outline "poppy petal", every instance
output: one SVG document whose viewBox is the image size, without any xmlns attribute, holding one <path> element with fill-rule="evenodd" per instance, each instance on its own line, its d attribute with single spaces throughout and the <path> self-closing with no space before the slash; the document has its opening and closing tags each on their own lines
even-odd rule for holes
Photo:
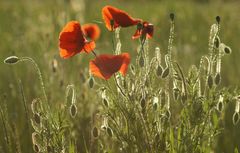
<svg viewBox="0 0 240 153">
<path fill-rule="evenodd" d="M 80 23 L 79 23 L 76 21 L 71 21 L 67 23 L 67 24 L 60 33 L 59 37 L 59 41 L 60 55 L 62 57 L 70 57 L 81 51 L 84 45 L 84 42 L 85 40 L 82 33 Z M 62 52 L 64 53 L 61 53 Z"/>
<path fill-rule="evenodd" d="M 84 44 L 83 51 L 85 51 L 87 53 L 89 53 L 94 50 L 96 46 L 94 41 L 89 41 L 91 42 L 87 42 Z"/>
<path fill-rule="evenodd" d="M 138 39 L 141 35 L 142 31 L 141 33 L 141 30 L 136 30 L 135 34 L 132 36 L 132 39 Z"/>
<path fill-rule="evenodd" d="M 132 26 L 137 24 L 142 21 L 139 19 L 135 19 L 130 16 L 125 12 L 117 8 L 110 6 L 105 6 L 102 10 L 103 18 L 105 22 L 106 26 L 108 29 L 108 30 L 112 31 L 113 30 L 111 26 L 111 20 L 115 21 L 114 22 L 114 26 L 113 27 L 114 29 L 118 27 L 119 26 L 123 27 L 127 27 Z"/>
<path fill-rule="evenodd" d="M 124 54 L 117 55 L 113 55 L 103 54 L 99 56 L 98 56 L 93 60 L 90 61 L 90 70 L 92 74 L 100 78 L 108 80 L 106 79 L 108 79 L 115 73 L 119 71 L 123 76 L 125 76 L 130 62 L 130 55 L 127 53 L 122 53 Z"/>
<path fill-rule="evenodd" d="M 100 34 L 100 27 L 99 29 L 98 25 L 94 24 L 85 24 L 83 25 L 82 26 L 83 35 L 84 33 L 85 37 L 90 38 L 90 39 L 95 41 L 96 40 L 99 38 Z"/>
</svg>

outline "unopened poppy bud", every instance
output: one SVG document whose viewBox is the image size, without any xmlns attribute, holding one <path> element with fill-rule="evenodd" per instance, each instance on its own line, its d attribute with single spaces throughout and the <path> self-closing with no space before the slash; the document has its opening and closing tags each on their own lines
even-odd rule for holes
<svg viewBox="0 0 240 153">
<path fill-rule="evenodd" d="M 107 99 L 105 98 L 103 98 L 103 102 L 104 106 L 108 108 L 109 104 Z"/>
<path fill-rule="evenodd" d="M 230 47 L 226 46 L 225 46 L 224 50 L 225 54 L 231 54 L 231 52 L 232 52 Z"/>
<path fill-rule="evenodd" d="M 77 113 L 77 108 L 75 104 L 71 104 L 70 109 L 70 114 L 73 119 L 76 115 Z"/>
<path fill-rule="evenodd" d="M 167 66 L 164 70 L 162 74 L 162 78 L 166 78 L 169 74 L 169 67 Z"/>
<path fill-rule="evenodd" d="M 216 16 L 216 20 L 219 25 L 220 22 L 220 16 Z"/>
<path fill-rule="evenodd" d="M 235 125 L 238 124 L 239 120 L 239 112 L 235 112 L 233 115 L 233 119 L 232 117 L 233 121 L 234 126 Z"/>
<path fill-rule="evenodd" d="M 16 56 L 9 56 L 11 57 L 7 57 L 4 61 L 5 64 L 16 64 L 19 60 L 20 59 Z"/>
<path fill-rule="evenodd" d="M 111 138 L 113 136 L 113 132 L 111 128 L 109 127 L 107 127 L 107 133 Z"/>
<path fill-rule="evenodd" d="M 94 127 L 92 130 L 92 135 L 95 139 L 96 138 L 99 136 L 99 132 L 97 127 Z"/>
<path fill-rule="evenodd" d="M 146 104 L 146 102 L 145 98 L 142 97 L 140 101 L 141 108 L 145 108 Z"/>
<path fill-rule="evenodd" d="M 144 65 L 144 59 L 142 55 L 141 54 L 139 61 L 140 68 L 141 67 L 145 66 Z"/>
<path fill-rule="evenodd" d="M 211 89 L 213 85 L 213 79 L 211 75 L 210 74 L 207 78 L 208 87 Z"/>
<path fill-rule="evenodd" d="M 219 99 L 217 105 L 217 110 L 221 112 L 223 109 L 224 105 L 223 100 L 223 96 L 221 95 L 220 94 Z"/>
<path fill-rule="evenodd" d="M 221 76 L 220 73 L 217 73 L 215 77 L 214 81 L 216 85 L 219 85 L 221 80 Z"/>
<path fill-rule="evenodd" d="M 35 123 L 40 124 L 41 122 L 41 118 L 39 114 L 38 113 L 34 113 L 33 120 L 34 118 Z"/>
<path fill-rule="evenodd" d="M 47 152 L 51 153 L 52 152 L 53 152 L 52 146 L 48 145 L 47 146 Z"/>
<path fill-rule="evenodd" d="M 38 153 L 39 151 L 40 153 L 40 149 L 38 145 L 38 144 L 34 144 L 33 146 L 33 150 Z"/>
<path fill-rule="evenodd" d="M 217 35 L 214 40 L 214 44 L 216 48 L 219 48 L 220 43 L 220 39 Z"/>
<path fill-rule="evenodd" d="M 156 74 L 158 77 L 162 75 L 163 71 L 163 69 L 161 65 L 158 65 L 156 70 Z"/>
<path fill-rule="evenodd" d="M 89 79 L 88 83 L 90 88 L 93 88 L 94 84 L 94 78 L 91 76 Z"/>
<path fill-rule="evenodd" d="M 180 90 L 176 87 L 174 88 L 173 89 L 173 94 L 174 100 L 177 100 L 179 96 Z"/>
<path fill-rule="evenodd" d="M 174 13 L 170 13 L 170 18 L 173 22 L 175 16 Z"/>
</svg>

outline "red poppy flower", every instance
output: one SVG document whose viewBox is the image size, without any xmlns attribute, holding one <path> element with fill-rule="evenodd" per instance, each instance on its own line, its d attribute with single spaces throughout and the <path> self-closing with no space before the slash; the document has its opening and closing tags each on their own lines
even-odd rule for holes
<svg viewBox="0 0 240 153">
<path fill-rule="evenodd" d="M 127 27 L 135 25 L 142 21 L 139 19 L 135 19 L 130 16 L 125 12 L 117 8 L 110 6 L 105 6 L 102 10 L 103 19 L 104 19 L 106 26 L 109 31 L 113 31 L 115 28 L 120 27 Z"/>
<path fill-rule="evenodd" d="M 136 39 L 140 37 L 141 36 L 149 38 L 152 38 L 153 36 L 154 28 L 153 24 L 146 22 L 142 22 L 144 23 L 139 23 L 137 29 L 135 33 L 132 37 L 132 39 Z"/>
<path fill-rule="evenodd" d="M 60 55 L 62 58 L 68 58 L 74 56 L 74 55 L 83 51 L 84 51 L 87 53 L 91 52 L 95 47 L 95 43 L 92 41 L 87 41 L 87 39 L 83 36 L 83 32 L 82 32 L 80 23 L 76 21 L 71 21 L 67 23 L 67 24 L 60 33 L 59 37 L 59 41 Z"/>
<path fill-rule="evenodd" d="M 113 55 L 103 54 L 98 56 L 93 60 L 90 61 L 90 70 L 92 74 L 98 77 L 106 80 L 110 78 L 113 74 L 119 71 L 123 76 L 125 76 L 130 62 L 130 55 L 127 53 L 122 53 L 124 54 L 117 55 Z"/>
<path fill-rule="evenodd" d="M 86 38 L 90 38 L 90 39 L 95 41 L 96 40 L 99 38 L 100 34 L 100 30 L 98 26 L 99 25 L 93 24 L 84 24 L 83 26 L 82 24 L 82 29 L 83 33 Z"/>
</svg>

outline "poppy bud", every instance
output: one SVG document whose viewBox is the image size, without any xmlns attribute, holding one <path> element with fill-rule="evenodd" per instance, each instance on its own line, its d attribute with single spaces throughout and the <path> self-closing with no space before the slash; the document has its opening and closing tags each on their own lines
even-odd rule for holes
<svg viewBox="0 0 240 153">
<path fill-rule="evenodd" d="M 230 47 L 226 46 L 225 46 L 224 50 L 225 54 L 230 54 L 232 52 Z"/>
<path fill-rule="evenodd" d="M 75 104 L 73 104 L 75 103 L 71 104 L 70 109 L 70 114 L 73 119 L 76 115 L 77 113 L 77 108 Z"/>
<path fill-rule="evenodd" d="M 162 74 L 162 78 L 166 78 L 169 74 L 169 67 L 167 66 L 164 70 Z"/>
<path fill-rule="evenodd" d="M 170 13 L 170 18 L 173 22 L 174 19 L 174 15 L 175 17 L 174 13 Z"/>
<path fill-rule="evenodd" d="M 104 106 L 108 108 L 109 104 L 107 99 L 105 98 L 103 98 L 103 102 Z"/>
<path fill-rule="evenodd" d="M 38 153 L 39 151 L 40 153 L 40 149 L 38 145 L 38 144 L 34 144 L 33 146 L 33 150 Z"/>
<path fill-rule="evenodd" d="M 217 110 L 221 112 L 223 109 L 224 105 L 223 100 L 223 96 L 221 95 L 220 94 L 219 99 L 217 105 Z"/>
<path fill-rule="evenodd" d="M 219 25 L 220 22 L 220 16 L 216 16 L 216 20 Z"/>
<path fill-rule="evenodd" d="M 145 108 L 146 104 L 146 102 L 145 98 L 142 97 L 140 101 L 140 104 L 142 108 Z"/>
<path fill-rule="evenodd" d="M 111 128 L 109 127 L 107 127 L 107 132 L 110 137 L 114 136 L 113 135 L 113 132 Z"/>
<path fill-rule="evenodd" d="M 16 56 L 9 56 L 11 57 L 7 57 L 4 61 L 5 64 L 16 64 L 20 59 Z"/>
<path fill-rule="evenodd" d="M 214 81 L 216 85 L 219 85 L 221 80 L 221 76 L 220 73 L 217 73 L 215 77 Z"/>
<path fill-rule="evenodd" d="M 174 88 L 173 89 L 173 94 L 174 100 L 177 100 L 179 96 L 180 90 L 176 87 Z"/>
<path fill-rule="evenodd" d="M 163 69 L 161 65 L 158 65 L 156 70 L 156 74 L 158 77 L 162 75 Z"/>
<path fill-rule="evenodd" d="M 91 76 L 89 79 L 88 83 L 90 88 L 93 88 L 94 84 L 94 78 Z"/>
<path fill-rule="evenodd" d="M 144 59 L 142 55 L 141 54 L 139 61 L 140 68 L 141 67 L 145 66 L 144 65 Z"/>
<path fill-rule="evenodd" d="M 92 135 L 95 139 L 96 138 L 99 136 L 99 132 L 97 127 L 94 127 L 92 130 Z"/>
<path fill-rule="evenodd" d="M 239 121 L 239 112 L 235 112 L 233 115 L 233 119 L 232 117 L 233 121 L 233 124 L 236 125 Z"/>
<path fill-rule="evenodd" d="M 214 44 L 216 48 L 219 48 L 220 43 L 220 39 L 217 35 L 214 40 Z"/>
<path fill-rule="evenodd" d="M 35 123 L 40 124 L 41 122 L 41 118 L 39 114 L 38 113 L 34 113 L 33 120 L 34 118 Z"/>
<path fill-rule="evenodd" d="M 213 85 L 213 79 L 211 75 L 210 74 L 207 78 L 208 87 L 211 89 Z"/>
</svg>

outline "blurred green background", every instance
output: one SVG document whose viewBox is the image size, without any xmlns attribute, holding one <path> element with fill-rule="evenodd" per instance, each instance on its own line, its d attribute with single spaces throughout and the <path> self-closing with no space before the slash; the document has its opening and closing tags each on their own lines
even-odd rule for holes
<svg viewBox="0 0 240 153">
<path fill-rule="evenodd" d="M 111 52 L 111 33 L 107 31 L 102 20 L 101 10 L 103 6 L 109 4 L 124 10 L 134 17 L 141 18 L 154 24 L 155 26 L 154 38 L 150 42 L 150 48 L 154 54 L 154 47 L 160 47 L 163 53 L 166 54 L 169 31 L 169 13 L 174 12 L 176 16 L 176 31 L 174 43 L 174 57 L 184 68 L 184 73 L 193 64 L 198 65 L 201 56 L 208 53 L 208 38 L 210 27 L 214 22 L 217 15 L 221 16 L 221 40 L 232 48 L 232 55 L 224 57 L 222 67 L 222 86 L 226 86 L 234 88 L 240 85 L 240 70 L 239 65 L 240 49 L 240 17 L 239 13 L 240 7 L 240 0 L 138 0 L 1 0 L 0 3 L 0 54 L 0 90 L 1 102 L 6 102 L 10 112 L 9 117 L 21 125 L 20 129 L 24 127 L 24 112 L 21 105 L 21 98 L 18 83 L 21 79 L 24 87 L 25 94 L 29 103 L 35 98 L 40 96 L 40 85 L 36 74 L 34 70 L 29 64 L 23 63 L 14 66 L 4 65 L 3 60 L 7 57 L 13 55 L 20 56 L 29 56 L 36 60 L 42 70 L 44 79 L 46 83 L 47 91 L 50 101 L 64 101 L 63 95 L 67 84 L 75 84 L 81 92 L 81 87 L 79 74 L 83 71 L 88 71 L 88 60 L 94 57 L 92 55 L 80 54 L 68 60 L 59 59 L 58 40 L 59 33 L 64 25 L 71 20 L 78 20 L 81 24 L 88 23 L 97 23 L 101 29 L 102 33 L 100 38 L 97 42 L 96 52 L 101 53 Z M 239 126 L 233 126 L 231 122 L 231 111 L 228 118 L 223 123 L 226 128 L 216 148 L 218 148 L 216 152 L 232 152 L 234 146 L 239 141 Z M 136 50 L 138 42 L 131 39 L 136 27 L 121 29 L 122 51 L 129 52 L 132 56 L 136 55 Z M 58 66 L 57 73 L 52 72 L 52 62 L 54 58 L 58 61 Z"/>
</svg>

